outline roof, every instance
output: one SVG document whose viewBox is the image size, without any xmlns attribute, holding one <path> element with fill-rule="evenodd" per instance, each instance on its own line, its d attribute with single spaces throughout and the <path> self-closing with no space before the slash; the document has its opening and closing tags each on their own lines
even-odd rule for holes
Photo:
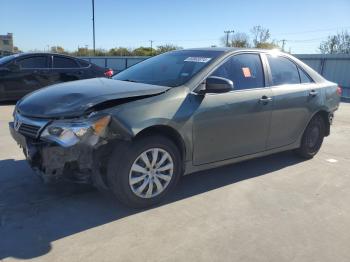
<svg viewBox="0 0 350 262">
<path fill-rule="evenodd" d="M 213 51 L 230 52 L 241 51 L 245 51 L 250 52 L 248 51 L 265 52 L 279 52 L 284 53 L 279 50 L 273 49 L 271 50 L 267 49 L 249 48 L 244 48 L 226 47 L 208 47 L 204 48 L 196 48 L 182 49 L 178 51 L 185 50 L 196 50 L 209 51 Z"/>
<path fill-rule="evenodd" d="M 70 55 L 58 53 L 48 52 L 24 52 L 22 53 L 18 53 L 14 55 L 18 56 L 33 55 L 57 55 L 68 56 L 72 56 Z"/>
</svg>

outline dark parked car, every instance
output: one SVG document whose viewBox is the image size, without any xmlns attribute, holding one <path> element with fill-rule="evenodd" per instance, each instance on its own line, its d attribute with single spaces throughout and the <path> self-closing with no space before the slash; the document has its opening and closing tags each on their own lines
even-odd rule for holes
<svg viewBox="0 0 350 262">
<path fill-rule="evenodd" d="M 81 59 L 60 54 L 44 53 L 21 53 L 0 58 L 0 101 L 11 100 L 16 100 L 33 91 L 43 87 L 57 83 L 105 76 L 110 77 L 114 72 L 109 69 L 105 69 Z"/>
<path fill-rule="evenodd" d="M 293 150 L 303 158 L 312 158 L 319 150 L 324 138 L 329 135 L 334 111 L 338 108 L 341 90 L 336 84 L 328 81 L 302 62 L 287 54 L 263 50 L 214 48 L 173 51 L 148 59 L 121 72 L 111 79 L 101 78 L 64 83 L 43 89 L 28 96 L 18 102 L 14 112 L 14 121 L 9 124 L 12 136 L 23 147 L 26 158 L 45 181 L 68 179 L 81 183 L 92 183 L 97 187 L 110 190 L 125 204 L 136 207 L 144 207 L 157 203 L 172 190 L 182 175 L 287 150 Z"/>
</svg>

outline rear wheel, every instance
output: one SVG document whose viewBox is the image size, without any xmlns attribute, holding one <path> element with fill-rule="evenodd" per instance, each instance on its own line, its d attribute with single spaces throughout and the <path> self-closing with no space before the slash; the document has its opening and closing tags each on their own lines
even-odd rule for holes
<svg viewBox="0 0 350 262">
<path fill-rule="evenodd" d="M 181 157 L 178 149 L 173 142 L 165 137 L 156 135 L 158 136 L 149 136 L 136 140 L 129 144 L 125 145 L 123 149 L 117 147 L 115 151 L 112 155 L 108 167 L 108 182 L 113 192 L 122 203 L 128 206 L 140 208 L 155 205 L 164 199 L 175 186 L 182 172 L 181 167 Z"/>
<path fill-rule="evenodd" d="M 300 156 L 307 159 L 313 158 L 317 153 L 321 147 L 325 134 L 325 124 L 323 118 L 319 115 L 315 115 L 312 119 L 304 132 L 300 146 L 295 152 Z"/>
</svg>

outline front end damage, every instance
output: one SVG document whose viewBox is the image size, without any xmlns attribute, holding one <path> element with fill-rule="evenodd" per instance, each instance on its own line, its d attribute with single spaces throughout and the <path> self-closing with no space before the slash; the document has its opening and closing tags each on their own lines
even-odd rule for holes
<svg viewBox="0 0 350 262">
<path fill-rule="evenodd" d="M 52 183 L 64 180 L 72 181 L 78 183 L 88 183 L 102 189 L 107 189 L 106 176 L 106 169 L 108 158 L 116 143 L 125 137 L 125 131 L 121 128 L 119 128 L 120 124 L 117 120 L 114 121 L 109 115 L 97 116 L 90 119 L 67 121 L 59 121 L 51 120 L 39 121 L 15 114 L 15 122 L 9 123 L 10 133 L 23 150 L 25 156 L 33 170 L 47 183 Z"/>
<path fill-rule="evenodd" d="M 39 90 L 20 100 L 17 104 L 13 116 L 15 121 L 8 124 L 13 137 L 22 148 L 29 163 L 45 182 L 53 182 L 61 180 L 68 180 L 80 183 L 91 183 L 100 188 L 106 188 L 106 172 L 109 156 L 116 146 L 123 141 L 130 141 L 134 135 L 126 123 L 121 122 L 115 113 L 120 105 L 161 95 L 169 90 L 169 87 L 106 79 L 90 79 L 61 84 Z"/>
</svg>

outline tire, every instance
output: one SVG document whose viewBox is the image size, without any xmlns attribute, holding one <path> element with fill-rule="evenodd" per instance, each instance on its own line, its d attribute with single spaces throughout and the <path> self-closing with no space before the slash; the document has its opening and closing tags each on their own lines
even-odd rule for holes
<svg viewBox="0 0 350 262">
<path fill-rule="evenodd" d="M 160 135 L 153 135 L 140 138 L 134 141 L 116 146 L 108 162 L 107 176 L 109 187 L 120 202 L 128 207 L 139 208 L 146 208 L 158 204 L 173 190 L 182 174 L 181 156 L 179 150 L 175 144 L 169 139 Z M 155 162 L 153 162 L 153 156 L 157 155 Z M 151 165 L 156 163 L 154 169 Z M 148 160 L 148 166 L 146 162 L 146 157 Z"/>
<path fill-rule="evenodd" d="M 314 157 L 317 153 L 321 147 L 323 140 L 325 136 L 325 124 L 323 118 L 319 115 L 317 115 L 312 118 L 304 132 L 302 139 L 301 144 L 299 148 L 295 150 L 296 154 L 301 157 L 306 159 L 310 159 Z"/>
</svg>

